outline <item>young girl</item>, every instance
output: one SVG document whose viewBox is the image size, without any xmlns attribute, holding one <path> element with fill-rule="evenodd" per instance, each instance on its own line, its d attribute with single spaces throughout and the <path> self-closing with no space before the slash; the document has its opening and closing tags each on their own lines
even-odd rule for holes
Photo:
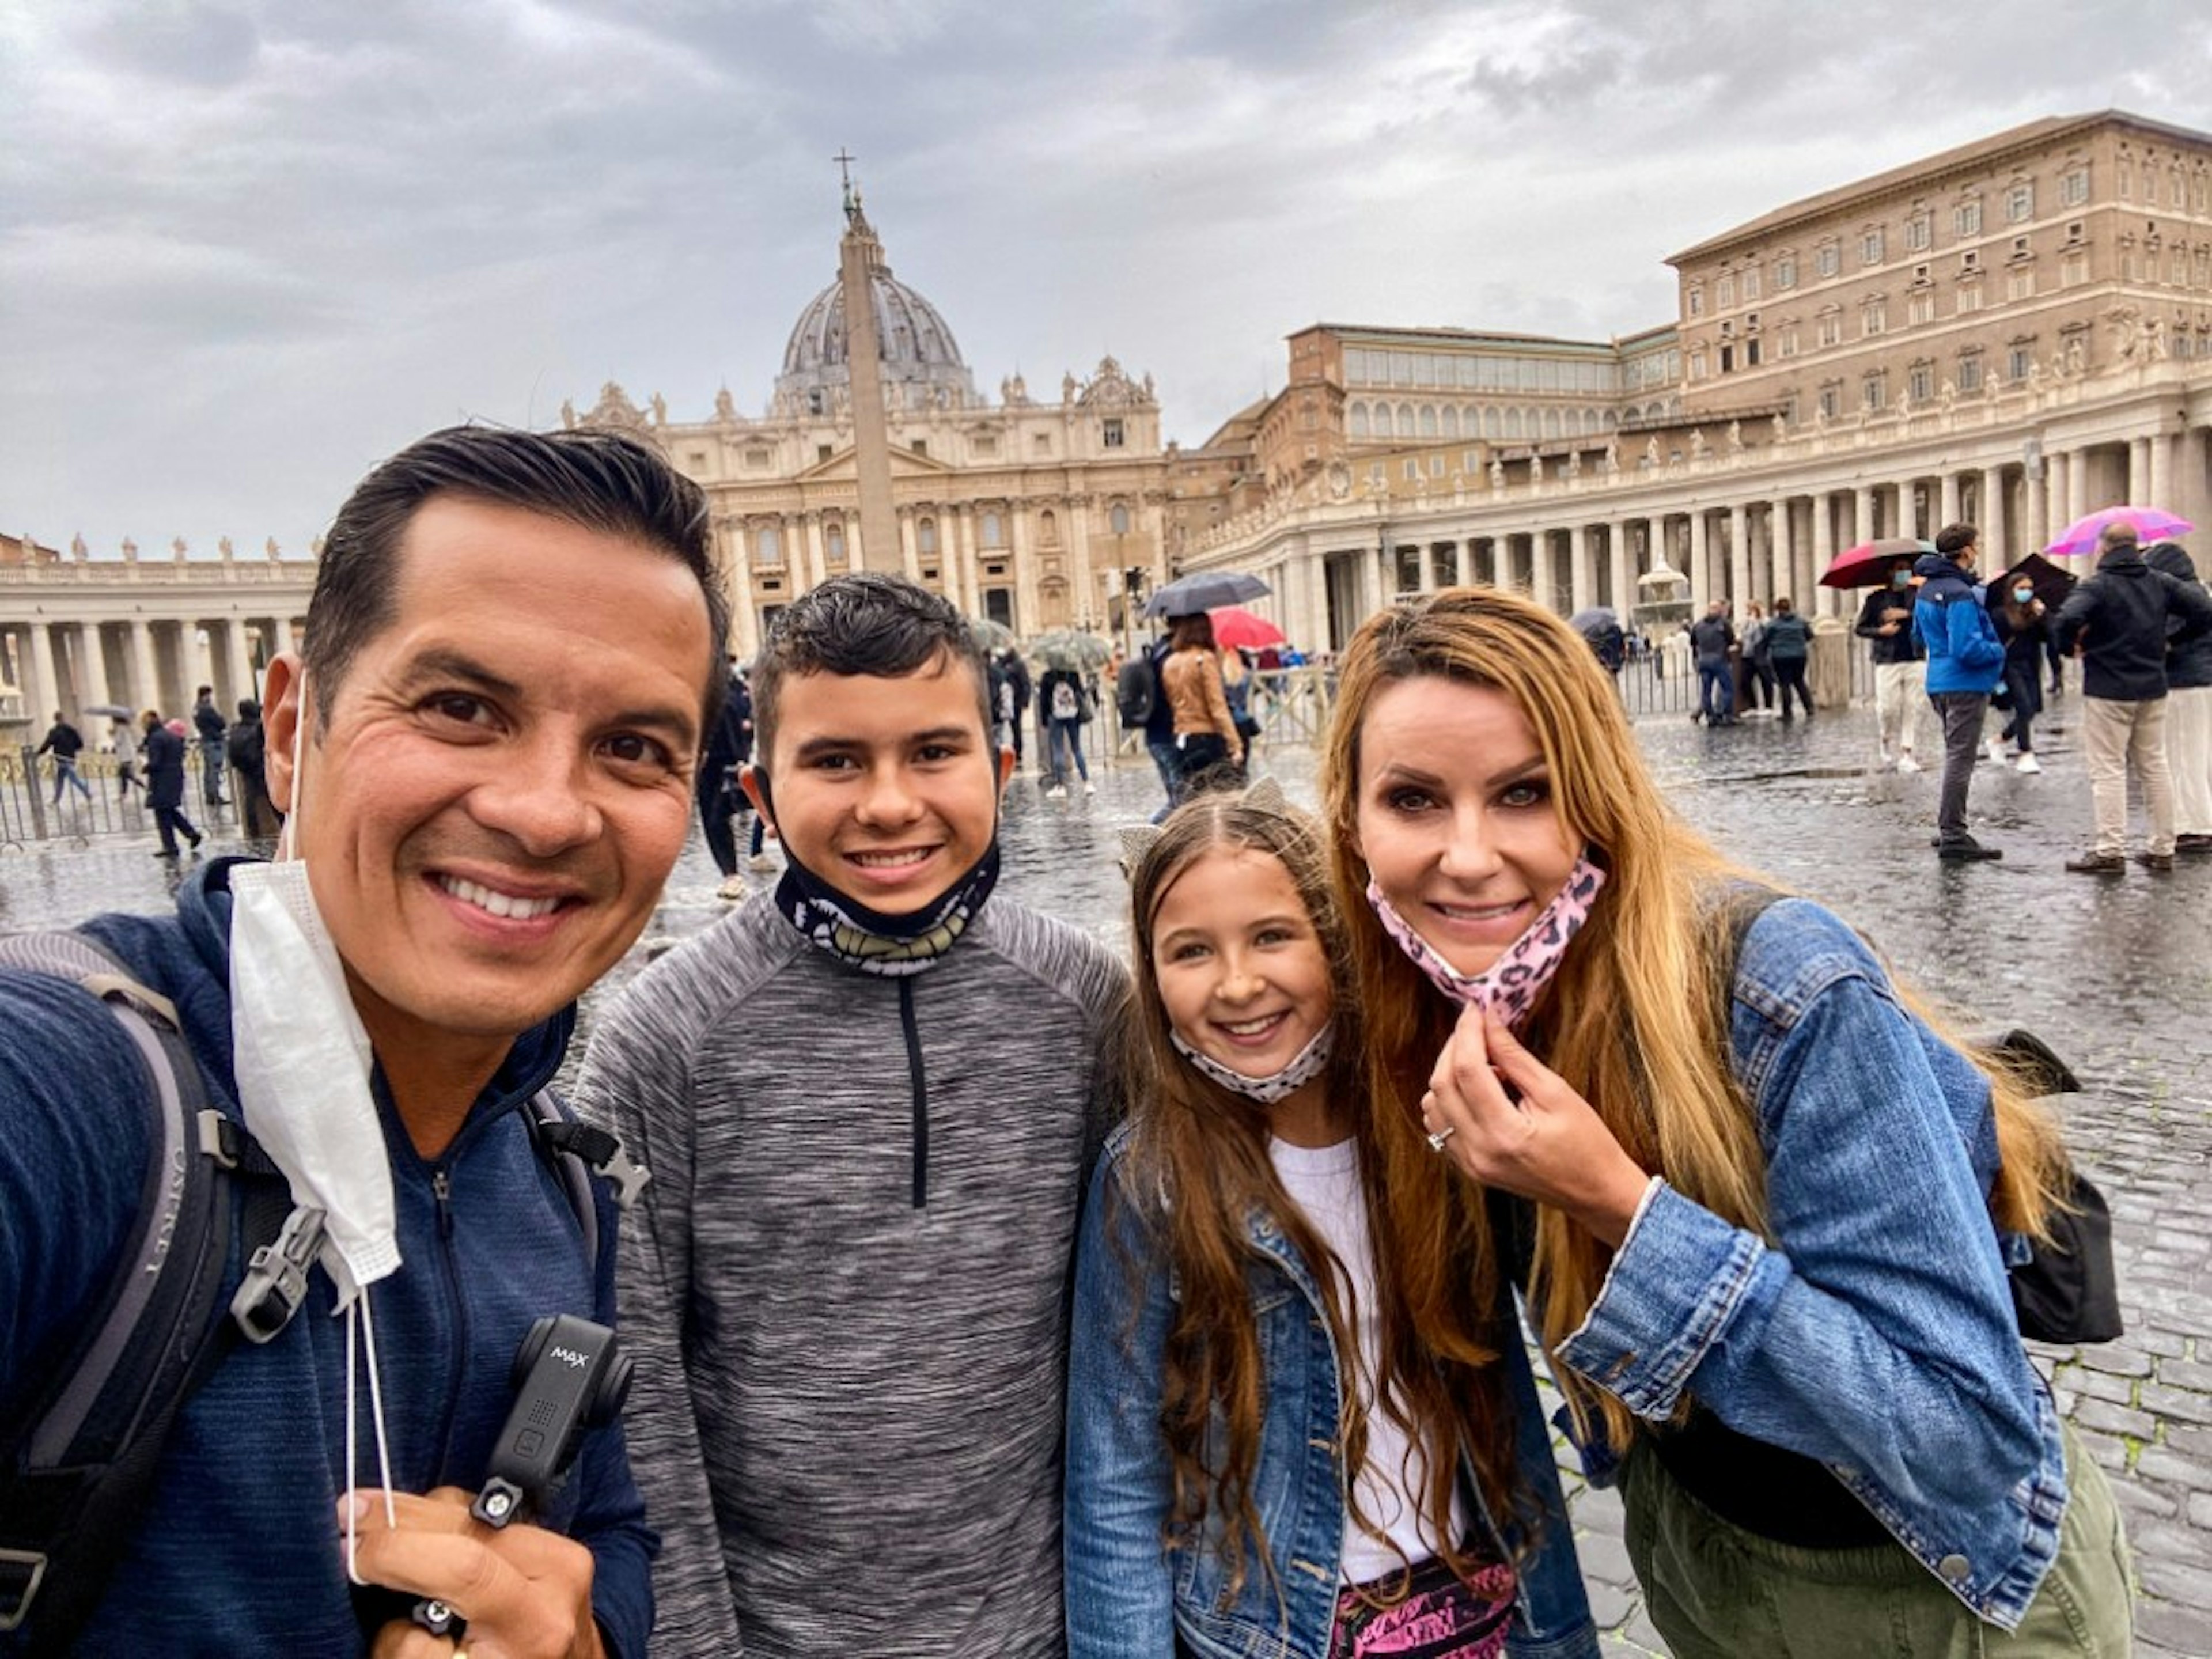
<svg viewBox="0 0 2212 1659">
<path fill-rule="evenodd" d="M 2028 575 L 2014 570 L 1990 586 L 1988 605 L 1996 633 L 2006 651 L 2002 684 L 2009 701 L 2008 716 L 1999 737 L 1990 743 L 1990 759 L 2002 764 L 2003 741 L 2009 739 L 2017 745 L 2017 771 L 2032 775 L 2042 770 L 2033 751 L 2032 722 L 2042 708 L 2041 666 L 2051 626 Z"/>
<path fill-rule="evenodd" d="M 1339 979 L 1346 959 L 1317 827 L 1264 782 L 1244 797 L 1212 793 L 1130 839 L 1136 986 L 1132 1056 L 1142 1097 L 1101 1159 L 1079 1247 L 1069 1408 L 1066 1544 L 1070 1659 L 1170 1659 L 1185 1650 L 1213 1659 L 1264 1652 L 1290 1659 L 1474 1659 L 1531 1643 L 1547 1656 L 1596 1652 L 1546 1434 L 1516 1329 L 1497 1301 L 1474 1304 L 1455 1267 L 1462 1238 L 1437 1210 L 1386 1212 Z M 1430 1353 L 1416 1345 L 1407 1315 L 1408 1280 L 1445 1307 Z M 1534 1554 L 1517 1517 L 1539 1510 L 1549 1517 Z"/>
<path fill-rule="evenodd" d="M 2004 1079 L 1984 1073 L 1916 1009 L 1854 932 L 1816 905 L 1790 899 L 1751 915 L 1745 886 L 1668 811 L 1587 647 L 1548 611 L 1490 589 L 1458 589 L 1371 617 L 1346 653 L 1325 769 L 1334 862 L 1369 1028 L 1376 1141 L 1435 1149 L 1425 1163 L 1385 1155 L 1393 1209 L 1450 1187 L 1471 1228 L 1496 1204 L 1571 1410 L 1594 1480 L 1624 1456 L 1628 1551 L 1654 1622 L 1678 1658 L 1808 1659 L 1808 1656 L 2125 1654 L 2130 1620 L 2121 1527 L 2106 1479 L 2062 1426 L 2020 1340 L 2000 1234 L 2039 1228 L 2063 1162 L 2054 1131 Z"/>
</svg>

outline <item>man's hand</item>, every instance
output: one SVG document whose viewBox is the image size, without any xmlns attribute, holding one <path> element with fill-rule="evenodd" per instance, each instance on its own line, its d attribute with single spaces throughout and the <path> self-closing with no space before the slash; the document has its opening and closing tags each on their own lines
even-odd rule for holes
<svg viewBox="0 0 2212 1659">
<path fill-rule="evenodd" d="M 419 1597 L 441 1600 L 468 1621 L 462 1639 L 435 1636 L 405 1620 L 391 1621 L 376 1634 L 371 1659 L 449 1659 L 459 1650 L 476 1659 L 605 1659 L 590 1604 L 594 1559 L 585 1547 L 550 1531 L 521 1523 L 495 1530 L 470 1516 L 471 1493 L 447 1486 L 423 1497 L 394 1493 L 397 1529 L 386 1527 L 383 1494 L 365 1491 L 340 1498 L 338 1522 L 343 1540 L 349 1509 L 358 1515 L 358 1571 L 362 1579 Z"/>
</svg>

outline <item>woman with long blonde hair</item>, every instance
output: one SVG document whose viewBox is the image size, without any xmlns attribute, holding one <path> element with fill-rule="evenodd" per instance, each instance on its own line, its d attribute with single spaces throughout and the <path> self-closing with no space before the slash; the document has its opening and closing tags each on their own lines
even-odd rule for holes
<svg viewBox="0 0 2212 1659">
<path fill-rule="evenodd" d="M 1070 1372 L 1066 1552 L 1070 1659 L 1230 1659 L 1261 1652 L 1285 1659 L 1485 1659 L 1504 1651 L 1595 1659 L 1596 1645 L 1543 1423 L 1509 1302 L 1449 1309 L 1451 1343 L 1432 1353 L 1415 1333 L 1401 1286 L 1427 1280 L 1446 1237 L 1407 1229 L 1383 1202 L 1321 828 L 1266 783 L 1240 797 L 1217 791 L 1177 810 L 1158 831 L 1130 831 L 1134 979 L 1131 1116 L 1103 1155 L 1079 1243 Z"/>
<path fill-rule="evenodd" d="M 2129 1636 L 2124 1545 L 2106 1479 L 2063 1429 L 2021 1343 L 2006 1278 L 2008 1245 L 2043 1230 L 2064 1164 L 2056 1132 L 2007 1076 L 1982 1068 L 1905 993 L 1855 933 L 1821 908 L 1749 885 L 1670 812 L 1647 772 L 1620 705 L 1580 638 L 1551 613 L 1516 596 L 1473 587 L 1442 592 L 1370 617 L 1346 653 L 1323 779 L 1336 875 L 1368 1032 L 1368 1081 L 1390 1206 L 1449 1212 L 1455 1230 L 1487 1237 L 1480 1273 L 1520 1282 L 1594 1480 L 1624 1474 L 1629 1553 L 1655 1623 L 1677 1656 L 2124 1653 Z M 1408 1283 L 1412 1318 L 1453 1331 L 1457 1285 Z"/>
</svg>

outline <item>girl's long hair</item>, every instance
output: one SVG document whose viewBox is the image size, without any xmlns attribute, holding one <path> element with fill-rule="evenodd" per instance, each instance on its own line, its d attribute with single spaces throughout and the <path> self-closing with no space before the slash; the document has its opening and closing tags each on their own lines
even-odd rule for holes
<svg viewBox="0 0 2212 1659">
<path fill-rule="evenodd" d="M 1510 1493 L 1511 1437 L 1495 1376 L 1496 1334 L 1473 1326 L 1449 1367 L 1427 1361 L 1403 1286 L 1443 1247 L 1442 1239 L 1415 1237 L 1419 1261 L 1407 1261 L 1408 1231 L 1395 1224 L 1363 1086 L 1362 1042 L 1321 827 L 1306 814 L 1216 793 L 1178 808 L 1131 869 L 1135 1017 L 1129 1021 L 1129 1076 L 1139 1079 L 1118 1201 L 1138 1203 L 1153 1222 L 1177 1284 L 1164 1353 L 1160 1425 L 1173 1473 L 1165 1543 L 1187 1549 L 1206 1540 L 1224 1561 L 1232 1595 L 1246 1583 L 1254 1559 L 1271 1579 L 1273 1571 L 1254 1494 L 1266 1407 L 1266 1373 L 1252 1298 L 1255 1271 L 1271 1274 L 1273 1259 L 1252 1241 L 1254 1220 L 1271 1219 L 1321 1284 L 1340 1369 L 1339 1456 L 1346 1504 L 1366 1457 L 1368 1430 L 1356 1387 L 1358 1311 L 1346 1273 L 1281 1185 L 1269 1154 L 1269 1109 L 1203 1078 L 1174 1050 L 1152 956 L 1158 911 L 1170 888 L 1206 854 L 1244 848 L 1276 858 L 1291 877 L 1329 963 L 1336 1032 L 1325 1088 L 1358 1142 L 1361 1184 L 1375 1255 L 1382 1349 L 1374 1397 L 1429 1455 L 1426 1491 L 1411 1494 L 1455 1569 L 1468 1570 L 1449 1523 L 1460 1455 L 1469 1456 L 1486 1485 Z M 1370 1518 L 1352 1510 L 1355 1523 L 1380 1536 Z"/>
<path fill-rule="evenodd" d="M 1369 878 L 1357 848 L 1363 724 L 1376 696 L 1397 683 L 1427 676 L 1498 690 L 1526 717 L 1547 763 L 1562 826 L 1607 872 L 1607 885 L 1521 1037 L 1533 1052 L 1589 1103 L 1632 1158 L 1723 1219 L 1767 1237 L 1765 1168 L 1753 1109 L 1735 1079 L 1726 1024 L 1735 945 L 1715 899 L 1738 872 L 1670 811 L 1650 776 L 1618 696 L 1584 641 L 1549 610 L 1486 586 L 1452 589 L 1378 613 L 1364 623 L 1341 660 L 1339 696 L 1325 750 L 1323 786 L 1335 875 L 1366 1022 L 1375 1134 L 1383 1146 L 1392 1211 L 1427 1216 L 1438 1231 L 1485 1237 L 1482 1193 L 1425 1145 L 1418 1104 L 1455 1017 L 1360 902 Z M 2064 1158 L 2055 1127 L 2007 1073 L 1989 1067 L 2002 1166 L 1991 1204 L 1999 1225 L 2039 1234 L 2054 1200 Z M 1539 1206 L 1528 1296 L 1550 1352 L 1583 1322 L 1610 1266 L 1611 1249 L 1556 1211 Z M 1464 1288 L 1441 1273 L 1407 1284 L 1415 1321 L 1447 1351 L 1462 1339 Z M 1627 1445 L 1635 1419 L 1613 1395 L 1555 1366 L 1578 1421 L 1601 1413 L 1615 1445 Z"/>
</svg>

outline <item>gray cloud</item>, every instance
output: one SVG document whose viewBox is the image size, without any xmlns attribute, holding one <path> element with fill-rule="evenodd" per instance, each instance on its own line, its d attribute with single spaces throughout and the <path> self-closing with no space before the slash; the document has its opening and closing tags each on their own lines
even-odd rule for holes
<svg viewBox="0 0 2212 1659">
<path fill-rule="evenodd" d="M 835 271 L 837 149 L 851 147 L 894 266 L 939 305 L 985 387 L 1017 367 L 1043 385 L 1110 350 L 1158 378 L 1171 433 L 1190 444 L 1283 375 L 1282 335 L 1318 318 L 1610 335 L 1671 315 L 1668 253 L 1785 201 L 2033 116 L 2118 104 L 2185 125 L 2212 127 L 2212 26 L 2181 0 L 1931 7 L 1894 0 L 1837 9 L 1721 0 L 1655 6 L 1618 0 L 1224 0 L 1026 7 L 959 0 L 487 0 L 478 4 L 78 0 L 69 7 L 0 9 L 0 95 L 14 141 L 0 149 L 1 523 L 55 540 L 306 540 L 368 464 L 428 426 L 467 415 L 543 423 L 611 378 L 698 416 L 724 383 L 747 410 L 763 405 L 792 318 Z"/>
</svg>

